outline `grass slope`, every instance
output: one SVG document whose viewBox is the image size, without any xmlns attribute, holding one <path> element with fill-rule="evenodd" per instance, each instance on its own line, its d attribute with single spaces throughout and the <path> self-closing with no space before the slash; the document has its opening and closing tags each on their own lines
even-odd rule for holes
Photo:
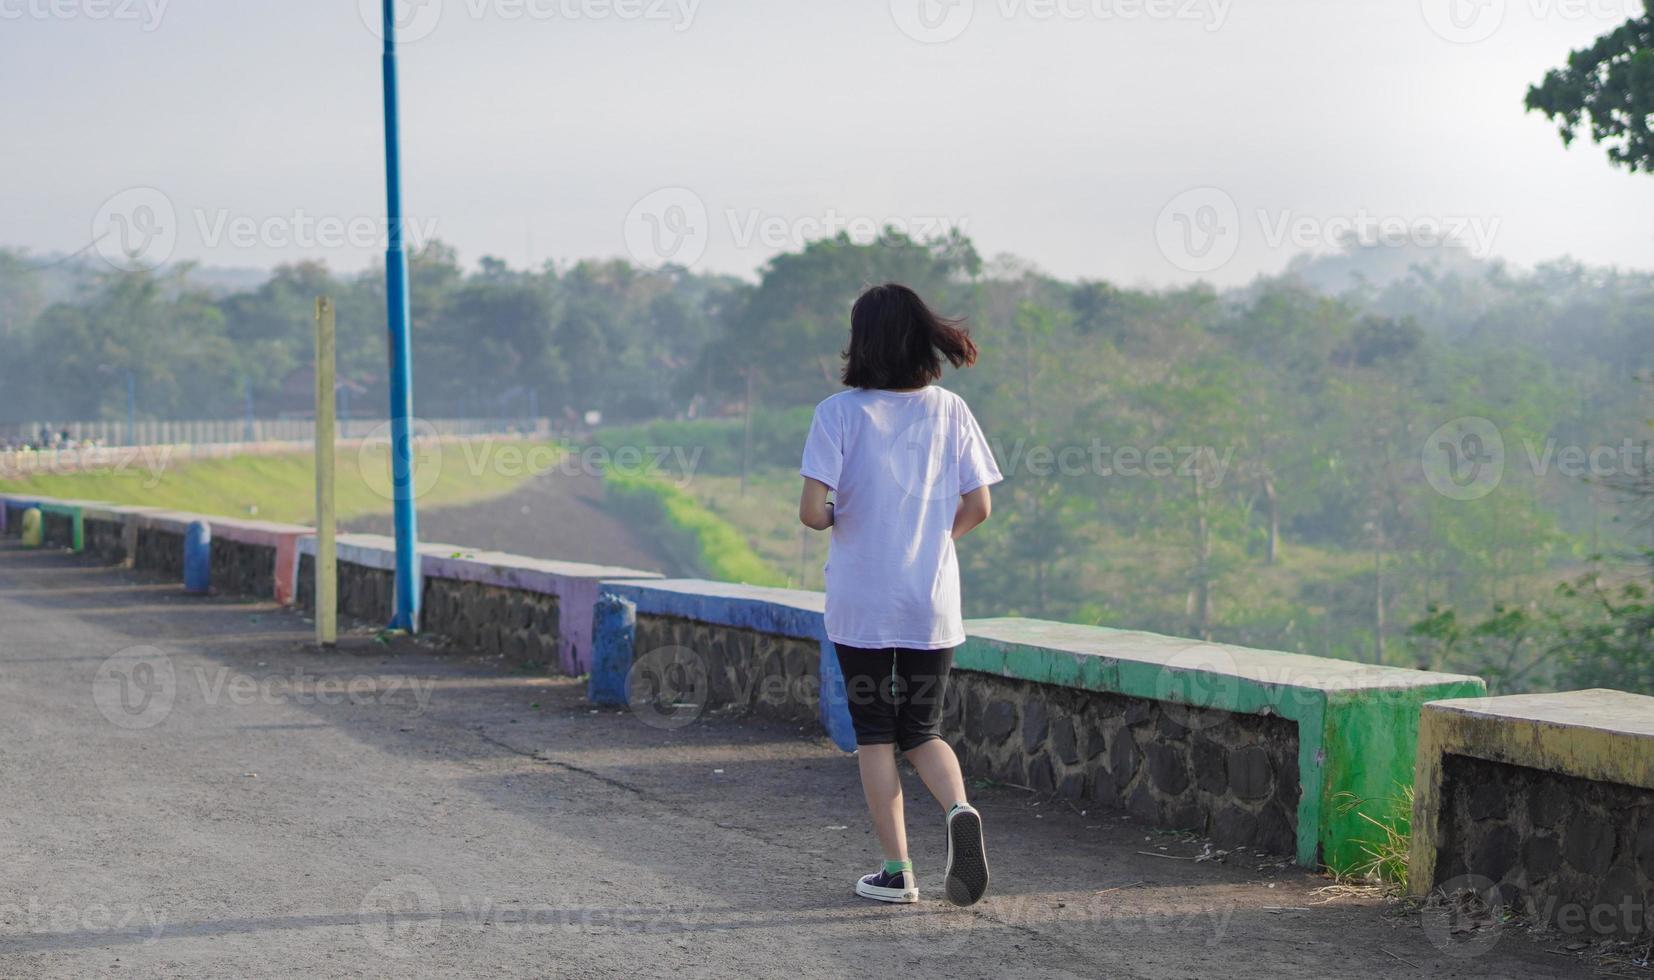
<svg viewBox="0 0 1654 980">
<path fill-rule="evenodd" d="M 246 517 L 302 524 L 314 522 L 314 457 L 310 452 L 191 461 L 147 459 L 124 469 L 62 474 L 38 474 L 22 479 L 0 480 L 0 491 L 160 507 L 217 516 Z M 544 443 L 475 440 L 419 448 L 415 461 L 419 507 L 443 507 L 477 502 L 504 495 L 555 461 L 563 450 Z M 393 506 L 387 473 L 387 453 L 382 445 L 359 452 L 354 448 L 338 452 L 336 470 L 337 515 L 341 521 L 392 512 Z"/>
</svg>

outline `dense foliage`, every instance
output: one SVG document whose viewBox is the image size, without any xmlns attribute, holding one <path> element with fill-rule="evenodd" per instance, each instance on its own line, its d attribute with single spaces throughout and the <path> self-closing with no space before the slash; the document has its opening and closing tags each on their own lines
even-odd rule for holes
<svg viewBox="0 0 1654 980">
<path fill-rule="evenodd" d="M 969 317 L 983 360 L 945 380 L 975 406 L 1009 479 L 996 493 L 996 516 L 962 552 L 971 615 L 1020 614 L 1139 628 L 1327 655 L 1484 671 L 1509 689 L 1588 682 L 1649 690 L 1646 575 L 1636 556 L 1650 544 L 1650 528 L 1625 487 L 1646 471 L 1654 278 L 1557 262 L 1523 274 L 1497 265 L 1427 262 L 1400 276 L 1365 278 L 1361 270 L 1395 265 L 1391 250 L 1359 248 L 1232 291 L 1061 281 L 1007 259 L 984 262 L 967 239 L 917 241 L 893 234 L 872 245 L 827 239 L 773 259 L 755 283 L 606 261 L 519 271 L 487 258 L 469 272 L 441 244 L 425 248 L 413 262 L 416 410 L 423 415 L 551 415 L 573 434 L 594 409 L 644 449 L 675 446 L 703 474 L 792 471 L 812 404 L 835 390 L 849 303 L 864 284 L 891 278 L 911 283 L 945 312 Z M 166 417 L 235 416 L 250 383 L 261 414 L 307 410 L 312 298 L 331 293 L 340 309 L 340 359 L 354 414 L 372 416 L 384 403 L 383 287 L 376 272 L 343 278 L 314 263 L 283 267 L 256 289 L 225 294 L 198 287 L 188 271 L 43 277 L 20 254 L 0 255 L 0 327 L 9 356 L 0 367 L 0 411 L 13 420 L 121 417 L 131 371 L 141 414 Z M 1498 478 L 1461 493 L 1440 478 L 1446 468 L 1495 466 Z"/>
</svg>

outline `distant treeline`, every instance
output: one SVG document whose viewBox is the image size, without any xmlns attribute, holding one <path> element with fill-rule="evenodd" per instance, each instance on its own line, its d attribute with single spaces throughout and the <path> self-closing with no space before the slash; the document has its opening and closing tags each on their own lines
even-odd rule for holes
<svg viewBox="0 0 1654 980">
<path fill-rule="evenodd" d="M 1480 667 L 1513 687 L 1563 678 L 1555 651 L 1526 637 L 1511 650 L 1469 625 L 1512 608 L 1534 608 L 1599 552 L 1624 556 L 1650 544 L 1633 500 L 1611 488 L 1647 457 L 1595 454 L 1612 472 L 1579 472 L 1569 452 L 1647 442 L 1654 329 L 1654 278 L 1560 262 L 1522 273 L 1500 266 L 1425 262 L 1396 277 L 1394 254 L 1357 248 L 1239 288 L 1139 289 L 1105 281 L 1061 281 L 1009 258 L 985 262 L 963 236 L 923 242 L 892 233 L 874 245 L 827 239 L 773 259 L 755 282 L 608 261 L 520 270 L 488 258 L 468 272 L 443 244 L 424 247 L 412 265 L 416 409 L 422 415 L 526 415 L 530 407 L 575 424 L 593 410 L 642 439 L 700 446 L 706 473 L 793 466 L 808 407 L 836 389 L 850 302 L 866 283 L 909 282 L 942 310 L 969 318 L 982 363 L 945 380 L 974 404 L 1008 472 L 993 519 L 964 557 L 975 610 L 1105 623 L 1358 658 Z M 124 416 L 129 373 L 141 415 L 176 418 L 239 415 L 249 386 L 260 414 L 308 410 L 313 298 L 326 293 L 338 301 L 340 370 L 354 414 L 377 415 L 386 401 L 383 276 L 336 276 L 317 263 L 282 266 L 258 289 L 224 294 L 193 285 L 188 267 L 161 273 L 80 273 L 69 296 L 16 253 L 0 254 L 0 417 L 43 420 Z"/>
</svg>

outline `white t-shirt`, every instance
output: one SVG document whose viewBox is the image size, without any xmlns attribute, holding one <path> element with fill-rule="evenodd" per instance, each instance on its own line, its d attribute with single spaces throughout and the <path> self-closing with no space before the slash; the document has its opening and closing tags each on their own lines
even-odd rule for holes
<svg viewBox="0 0 1654 980">
<path fill-rule="evenodd" d="M 964 641 L 958 567 L 951 532 L 961 495 L 1003 479 L 983 434 L 962 397 L 932 385 L 914 393 L 850 388 L 818 404 L 803 454 L 801 475 L 820 481 L 835 491 L 834 519 L 826 568 L 826 632 L 833 643 L 866 648 L 945 649 Z"/>
</svg>

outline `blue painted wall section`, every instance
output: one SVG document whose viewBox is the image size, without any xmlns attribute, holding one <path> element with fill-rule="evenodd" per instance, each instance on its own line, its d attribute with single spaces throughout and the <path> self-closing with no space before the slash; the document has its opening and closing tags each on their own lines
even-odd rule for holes
<svg viewBox="0 0 1654 980">
<path fill-rule="evenodd" d="M 626 685 L 632 662 L 635 643 L 636 607 L 634 603 L 608 592 L 603 592 L 596 601 L 593 612 L 593 630 L 591 650 L 592 663 L 588 683 L 588 699 L 595 705 L 624 705 L 628 703 Z"/>
<path fill-rule="evenodd" d="M 658 582 L 603 582 L 603 598 L 599 600 L 598 623 L 594 621 L 592 691 L 604 690 L 610 704 L 625 703 L 625 680 L 634 656 L 636 614 L 670 616 L 716 625 L 817 641 L 820 649 L 820 720 L 830 739 L 845 752 L 855 748 L 843 680 L 835 650 L 825 634 L 821 593 L 758 587 L 698 580 L 667 580 Z M 611 598 L 632 604 L 632 631 L 623 637 L 616 632 L 602 637 L 597 632 L 604 614 L 603 601 Z"/>
<path fill-rule="evenodd" d="M 184 537 L 184 587 L 186 592 L 199 595 L 208 594 L 211 586 L 211 530 L 209 525 L 202 521 L 194 521 L 189 524 Z"/>
</svg>

